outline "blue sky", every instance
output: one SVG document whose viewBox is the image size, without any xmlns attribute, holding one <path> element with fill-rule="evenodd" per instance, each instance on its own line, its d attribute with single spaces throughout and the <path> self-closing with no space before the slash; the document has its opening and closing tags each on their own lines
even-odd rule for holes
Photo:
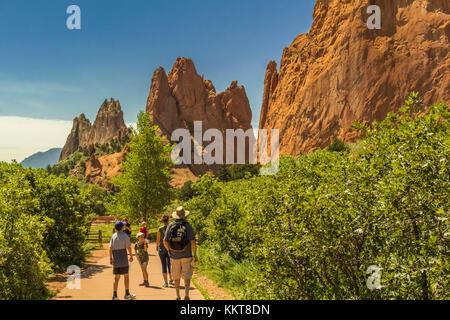
<svg viewBox="0 0 450 320">
<path fill-rule="evenodd" d="M 0 0 L 0 117 L 11 116 L 69 121 L 83 112 L 93 121 L 102 101 L 106 98 L 113 97 L 121 101 L 127 123 L 135 122 L 137 111 L 144 109 L 149 90 L 152 73 L 157 67 L 162 66 L 169 71 L 177 57 L 191 57 L 196 65 L 198 73 L 213 81 L 217 91 L 223 91 L 234 79 L 245 86 L 252 107 L 254 125 L 258 123 L 262 96 L 265 69 L 269 59 L 279 61 L 284 47 L 288 46 L 298 34 L 308 32 L 312 21 L 314 0 L 229 0 L 225 1 L 187 0 L 158 1 L 154 0 L 125 1 L 121 0 L 42 0 L 38 1 L 20 0 Z M 82 30 L 69 31 L 66 27 L 66 8 L 72 4 L 78 5 L 82 12 Z M 4 137 L 0 137 L 0 153 L 2 146 Z"/>
</svg>

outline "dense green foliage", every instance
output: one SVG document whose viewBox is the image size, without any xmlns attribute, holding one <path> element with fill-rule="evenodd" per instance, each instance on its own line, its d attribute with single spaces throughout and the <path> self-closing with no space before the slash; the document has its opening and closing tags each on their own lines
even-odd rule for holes
<svg viewBox="0 0 450 320">
<path fill-rule="evenodd" d="M 207 175 L 191 186 L 197 196 L 182 204 L 193 213 L 189 218 L 199 235 L 199 242 L 204 250 L 203 269 L 216 270 L 216 276 L 226 285 L 233 286 L 231 279 L 240 279 L 244 283 L 232 289 L 242 297 L 253 299 L 449 299 L 449 200 L 450 196 L 449 147 L 449 109 L 443 102 L 418 115 L 411 111 L 417 104 L 417 96 L 412 95 L 399 114 L 389 114 L 385 120 L 370 127 L 358 124 L 357 129 L 363 130 L 365 139 L 358 147 L 357 153 L 321 151 L 297 157 L 282 157 L 279 174 L 272 176 L 264 176 L 224 183 Z M 367 269 L 374 265 L 381 269 L 381 289 L 370 290 L 367 285 L 369 275 Z M 247 277 L 240 277 L 244 269 Z"/>
<path fill-rule="evenodd" d="M 110 198 L 110 192 L 103 188 L 95 184 L 87 183 L 82 181 L 78 183 L 82 192 L 85 193 L 89 200 L 88 204 L 91 210 L 89 210 L 99 216 L 103 216 L 107 215 L 107 202 Z"/>
<path fill-rule="evenodd" d="M 220 166 L 218 172 L 217 176 L 219 180 L 224 182 L 237 180 L 250 178 L 254 176 L 259 176 L 260 164 L 250 164 L 234 165 L 228 166 L 224 164 Z"/>
<path fill-rule="evenodd" d="M 181 189 L 180 189 L 178 193 L 177 198 L 183 201 L 186 201 L 192 199 L 195 195 L 195 193 L 192 187 L 193 181 L 188 181 L 186 182 L 185 182 Z"/>
<path fill-rule="evenodd" d="M 37 212 L 38 204 L 33 195 L 33 191 L 29 181 L 19 174 L 18 165 L 8 165 L 0 162 L 0 219 L 2 223 L 0 230 L 0 300 L 21 299 L 40 299 L 50 297 L 45 285 L 45 281 L 51 272 L 49 260 L 41 244 L 43 240 L 43 233 L 50 221 L 43 220 Z"/>
<path fill-rule="evenodd" d="M 62 271 L 70 265 L 82 265 L 86 255 L 85 240 L 86 232 L 93 218 L 92 211 L 95 206 L 91 201 L 90 192 L 81 191 L 76 180 L 48 175 L 46 171 L 39 169 L 25 169 L 16 163 L 10 164 L 0 163 L 0 217 L 4 227 L 0 228 L 0 298 L 11 299 L 32 299 L 47 298 L 49 294 L 45 287 L 45 283 L 51 268 Z"/>
<path fill-rule="evenodd" d="M 29 179 L 33 179 L 35 199 L 39 200 L 40 208 L 40 214 L 51 219 L 52 223 L 44 234 L 43 246 L 55 267 L 63 269 L 70 265 L 81 265 L 85 259 L 86 251 L 84 247 L 86 232 L 91 222 L 95 217 L 92 210 L 93 205 L 90 198 L 87 193 L 81 192 L 77 183 L 72 179 L 65 179 L 50 175 L 46 178 L 42 172 L 32 172 Z"/>
<path fill-rule="evenodd" d="M 115 199 L 110 206 L 109 210 L 113 215 L 117 214 L 131 216 L 135 221 L 146 220 L 159 214 L 170 201 L 173 196 L 173 192 L 169 186 L 171 178 L 170 171 L 172 164 L 170 156 L 172 146 L 164 142 L 163 138 L 157 134 L 158 127 L 153 125 L 152 120 L 148 114 L 144 112 L 140 112 L 138 116 L 137 131 L 133 135 L 130 146 L 130 150 L 122 167 L 123 173 L 113 180 L 113 184 L 120 190 Z"/>
<path fill-rule="evenodd" d="M 343 141 L 337 138 L 334 138 L 333 141 L 327 148 L 328 151 L 337 152 L 346 152 L 350 151 L 350 149 L 348 145 Z"/>
<path fill-rule="evenodd" d="M 74 153 L 65 159 L 59 162 L 53 166 L 47 166 L 46 170 L 50 174 L 56 175 L 58 176 L 62 175 L 68 177 L 72 173 L 74 169 L 79 169 L 77 170 L 80 175 L 84 175 L 85 167 L 85 162 L 89 159 L 88 154 L 80 150 L 79 150 Z"/>
</svg>

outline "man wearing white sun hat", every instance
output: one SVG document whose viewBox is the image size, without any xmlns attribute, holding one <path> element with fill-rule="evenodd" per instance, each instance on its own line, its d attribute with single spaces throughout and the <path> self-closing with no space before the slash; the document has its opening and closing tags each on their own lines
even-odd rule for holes
<svg viewBox="0 0 450 320">
<path fill-rule="evenodd" d="M 185 300 L 189 300 L 190 283 L 193 273 L 193 261 L 198 262 L 195 233 L 191 225 L 185 220 L 190 213 L 182 207 L 178 207 L 172 215 L 172 217 L 176 220 L 168 226 L 164 239 L 164 246 L 168 251 L 171 259 L 172 273 L 176 288 L 177 300 L 181 300 L 180 293 L 180 281 L 183 277 L 185 284 Z"/>
</svg>

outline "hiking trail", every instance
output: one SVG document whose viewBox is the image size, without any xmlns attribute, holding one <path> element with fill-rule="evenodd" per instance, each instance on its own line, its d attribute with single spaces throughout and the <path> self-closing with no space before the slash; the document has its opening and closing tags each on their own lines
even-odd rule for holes
<svg viewBox="0 0 450 320">
<path fill-rule="evenodd" d="M 81 274 L 81 289 L 70 289 L 66 286 L 52 299 L 57 300 L 111 300 L 113 293 L 113 279 L 112 266 L 109 259 L 108 246 L 104 246 L 103 250 L 104 257 L 95 262 L 88 264 L 88 267 Z M 149 261 L 148 270 L 150 287 L 148 288 L 139 285 L 143 280 L 141 269 L 135 255 L 132 263 L 130 263 L 130 292 L 136 294 L 136 300 L 175 300 L 176 296 L 176 292 L 174 287 L 170 285 L 169 288 L 162 288 L 163 281 L 160 258 L 157 252 L 155 242 L 149 244 Z M 191 287 L 190 296 L 191 300 L 205 300 L 201 293 L 191 282 Z M 123 301 L 125 292 L 123 276 L 121 277 L 118 289 L 118 297 Z M 184 281 L 181 279 L 181 296 L 184 300 Z M 134 243 L 133 245 L 133 255 L 134 253 Z"/>
</svg>

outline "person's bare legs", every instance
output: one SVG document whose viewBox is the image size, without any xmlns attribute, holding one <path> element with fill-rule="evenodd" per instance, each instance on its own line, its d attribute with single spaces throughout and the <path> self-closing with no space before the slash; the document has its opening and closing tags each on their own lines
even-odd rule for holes
<svg viewBox="0 0 450 320">
<path fill-rule="evenodd" d="M 180 280 L 176 280 L 174 281 L 175 285 L 176 293 L 177 294 L 177 298 L 181 299 L 180 292 Z"/>
<path fill-rule="evenodd" d="M 120 275 L 116 274 L 118 275 L 115 275 L 113 286 L 113 289 L 116 294 L 117 292 L 118 286 L 120 278 Z"/>
<path fill-rule="evenodd" d="M 128 292 L 129 288 L 129 274 L 125 274 L 124 277 L 125 288 Z"/>
<path fill-rule="evenodd" d="M 142 266 L 141 264 L 141 268 L 143 275 L 144 281 L 147 281 L 148 283 L 148 277 L 147 266 Z"/>
<path fill-rule="evenodd" d="M 184 280 L 185 286 L 185 299 L 188 298 L 189 298 L 190 286 L 190 281 L 191 283 L 190 279 L 186 280 L 186 279 Z"/>
<path fill-rule="evenodd" d="M 168 281 L 167 273 L 163 273 L 163 275 L 164 283 L 168 283 L 168 282 L 167 279 Z"/>
</svg>

